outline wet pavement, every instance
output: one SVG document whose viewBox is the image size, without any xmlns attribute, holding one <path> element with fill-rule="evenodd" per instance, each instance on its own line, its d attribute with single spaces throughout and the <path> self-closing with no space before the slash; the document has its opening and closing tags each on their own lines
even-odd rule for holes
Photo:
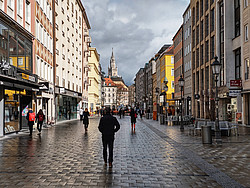
<svg viewBox="0 0 250 188">
<path fill-rule="evenodd" d="M 79 121 L 73 121 L 60 123 L 55 126 L 43 130 L 41 136 L 34 132 L 33 137 L 29 137 L 27 132 L 0 139 L 0 187 L 250 187 L 250 182 L 249 178 L 250 170 L 250 135 L 249 128 L 240 127 L 240 136 L 223 137 L 223 142 L 222 146 L 210 145 L 202 145 L 200 136 L 189 136 L 186 127 L 184 132 L 181 133 L 178 126 L 173 126 L 159 125 L 159 122 L 148 120 L 137 121 L 136 132 L 131 131 L 129 116 L 122 119 L 117 118 L 121 124 L 121 128 L 116 135 L 114 147 L 114 159 L 113 168 L 105 167 L 102 156 L 102 148 L 101 135 L 98 130 L 99 117 L 90 118 L 89 132 L 85 133 L 82 123 Z"/>
</svg>

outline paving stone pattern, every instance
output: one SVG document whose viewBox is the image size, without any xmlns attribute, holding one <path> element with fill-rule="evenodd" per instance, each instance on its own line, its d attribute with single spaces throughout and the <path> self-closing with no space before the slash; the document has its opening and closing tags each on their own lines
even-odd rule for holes
<svg viewBox="0 0 250 188">
<path fill-rule="evenodd" d="M 89 132 L 86 134 L 80 121 L 72 121 L 65 123 L 59 123 L 58 125 L 43 130 L 41 137 L 34 132 L 32 139 L 27 133 L 19 134 L 7 139 L 0 140 L 0 187 L 230 187 L 226 184 L 223 184 L 208 173 L 204 171 L 204 167 L 198 166 L 190 159 L 190 153 L 197 159 L 202 159 L 204 165 L 211 164 L 221 174 L 225 174 L 227 179 L 234 183 L 231 187 L 243 186 L 248 187 L 250 182 L 243 184 L 237 176 L 232 176 L 225 171 L 229 170 L 237 172 L 238 170 L 237 165 L 231 166 L 233 160 L 236 164 L 236 159 L 225 160 L 225 158 L 219 159 L 225 164 L 222 168 L 216 157 L 220 154 L 213 155 L 213 150 L 220 152 L 223 156 L 227 156 L 222 152 L 228 152 L 229 148 L 222 151 L 216 147 L 203 146 L 200 142 L 199 138 L 188 136 L 184 133 L 180 133 L 176 127 L 160 126 L 155 121 L 147 121 L 147 125 L 142 121 L 138 121 L 135 133 L 130 130 L 130 118 L 118 119 L 121 124 L 121 128 L 116 135 L 114 153 L 114 160 L 113 169 L 103 166 L 101 135 L 98 130 L 99 117 L 95 117 L 90 119 Z M 245 167 L 244 173 L 245 177 L 249 176 L 249 156 L 247 153 L 239 163 L 241 167 Z M 177 144 L 183 144 L 183 150 Z M 249 151 L 249 147 L 248 150 L 243 149 L 242 153 Z M 237 157 L 237 153 L 233 153 L 233 157 Z M 189 156 L 184 153 L 189 151 Z"/>
</svg>

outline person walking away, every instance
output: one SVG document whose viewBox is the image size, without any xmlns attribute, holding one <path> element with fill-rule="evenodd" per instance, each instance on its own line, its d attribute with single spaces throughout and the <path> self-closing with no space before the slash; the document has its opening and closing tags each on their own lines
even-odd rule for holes
<svg viewBox="0 0 250 188">
<path fill-rule="evenodd" d="M 143 111 L 140 109 L 139 111 L 140 117 L 142 120 Z"/>
<path fill-rule="evenodd" d="M 38 135 L 42 134 L 41 133 L 43 123 L 45 119 L 45 116 L 42 110 L 43 109 L 40 109 L 36 116 L 37 128 L 39 132 Z"/>
<path fill-rule="evenodd" d="M 123 119 L 125 115 L 125 109 L 123 109 L 122 111 Z"/>
<path fill-rule="evenodd" d="M 83 122 L 85 129 L 85 131 L 87 131 L 89 122 L 89 117 L 87 116 L 91 116 L 90 115 L 87 108 L 85 108 L 85 111 L 83 113 Z"/>
<path fill-rule="evenodd" d="M 122 113 L 122 109 L 120 107 L 119 111 L 119 115 L 121 120 Z"/>
<path fill-rule="evenodd" d="M 131 126 L 132 132 L 134 130 L 135 132 L 135 126 L 137 115 L 135 111 L 133 110 L 135 109 L 131 109 L 130 115 L 131 117 Z"/>
<path fill-rule="evenodd" d="M 32 136 L 33 128 L 34 123 L 36 115 L 35 114 L 31 108 L 29 108 L 26 118 L 28 120 L 28 124 L 30 133 L 29 136 Z"/>
<path fill-rule="evenodd" d="M 114 141 L 115 137 L 114 136 L 116 132 L 120 129 L 120 125 L 116 118 L 111 115 L 111 111 L 109 107 L 108 106 L 105 110 L 105 114 L 100 120 L 98 128 L 99 130 L 102 134 L 103 152 L 103 156 L 105 164 L 106 167 L 107 163 L 107 146 L 109 149 L 109 157 L 108 161 L 109 163 L 109 167 L 112 168 L 113 158 L 113 151 Z"/>
<path fill-rule="evenodd" d="M 84 112 L 83 108 L 80 108 L 79 113 L 80 117 L 80 121 L 82 121 L 83 117 L 83 112 Z"/>
</svg>

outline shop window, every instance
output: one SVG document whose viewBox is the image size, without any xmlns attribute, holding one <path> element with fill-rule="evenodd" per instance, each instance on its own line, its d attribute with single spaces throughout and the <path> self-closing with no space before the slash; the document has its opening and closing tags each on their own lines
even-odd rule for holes
<svg viewBox="0 0 250 188">
<path fill-rule="evenodd" d="M 19 131 L 20 129 L 19 125 L 20 119 L 20 110 L 19 112 L 20 106 L 20 98 L 19 96 L 20 92 L 13 90 L 5 90 L 5 108 L 4 112 L 5 118 L 5 124 L 4 128 L 5 134 Z"/>
</svg>

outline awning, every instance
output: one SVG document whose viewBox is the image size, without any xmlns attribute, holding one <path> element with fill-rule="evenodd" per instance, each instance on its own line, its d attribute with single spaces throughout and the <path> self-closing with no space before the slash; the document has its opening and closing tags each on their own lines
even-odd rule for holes
<svg viewBox="0 0 250 188">
<path fill-rule="evenodd" d="M 242 89 L 241 94 L 248 94 L 249 93 L 250 95 L 250 89 L 246 89 L 248 90 L 243 90 Z"/>
<path fill-rule="evenodd" d="M 9 86 L 12 84 L 14 84 L 13 87 L 15 87 L 14 85 L 18 86 L 19 88 L 19 86 L 23 88 L 32 88 L 28 90 L 36 89 L 40 89 L 39 88 L 41 85 L 37 83 L 28 81 L 29 80 L 22 80 L 12 77 L 7 76 L 2 74 L 0 74 L 0 82 L 2 81 L 1 85 L 6 86 L 4 85 Z"/>
</svg>

